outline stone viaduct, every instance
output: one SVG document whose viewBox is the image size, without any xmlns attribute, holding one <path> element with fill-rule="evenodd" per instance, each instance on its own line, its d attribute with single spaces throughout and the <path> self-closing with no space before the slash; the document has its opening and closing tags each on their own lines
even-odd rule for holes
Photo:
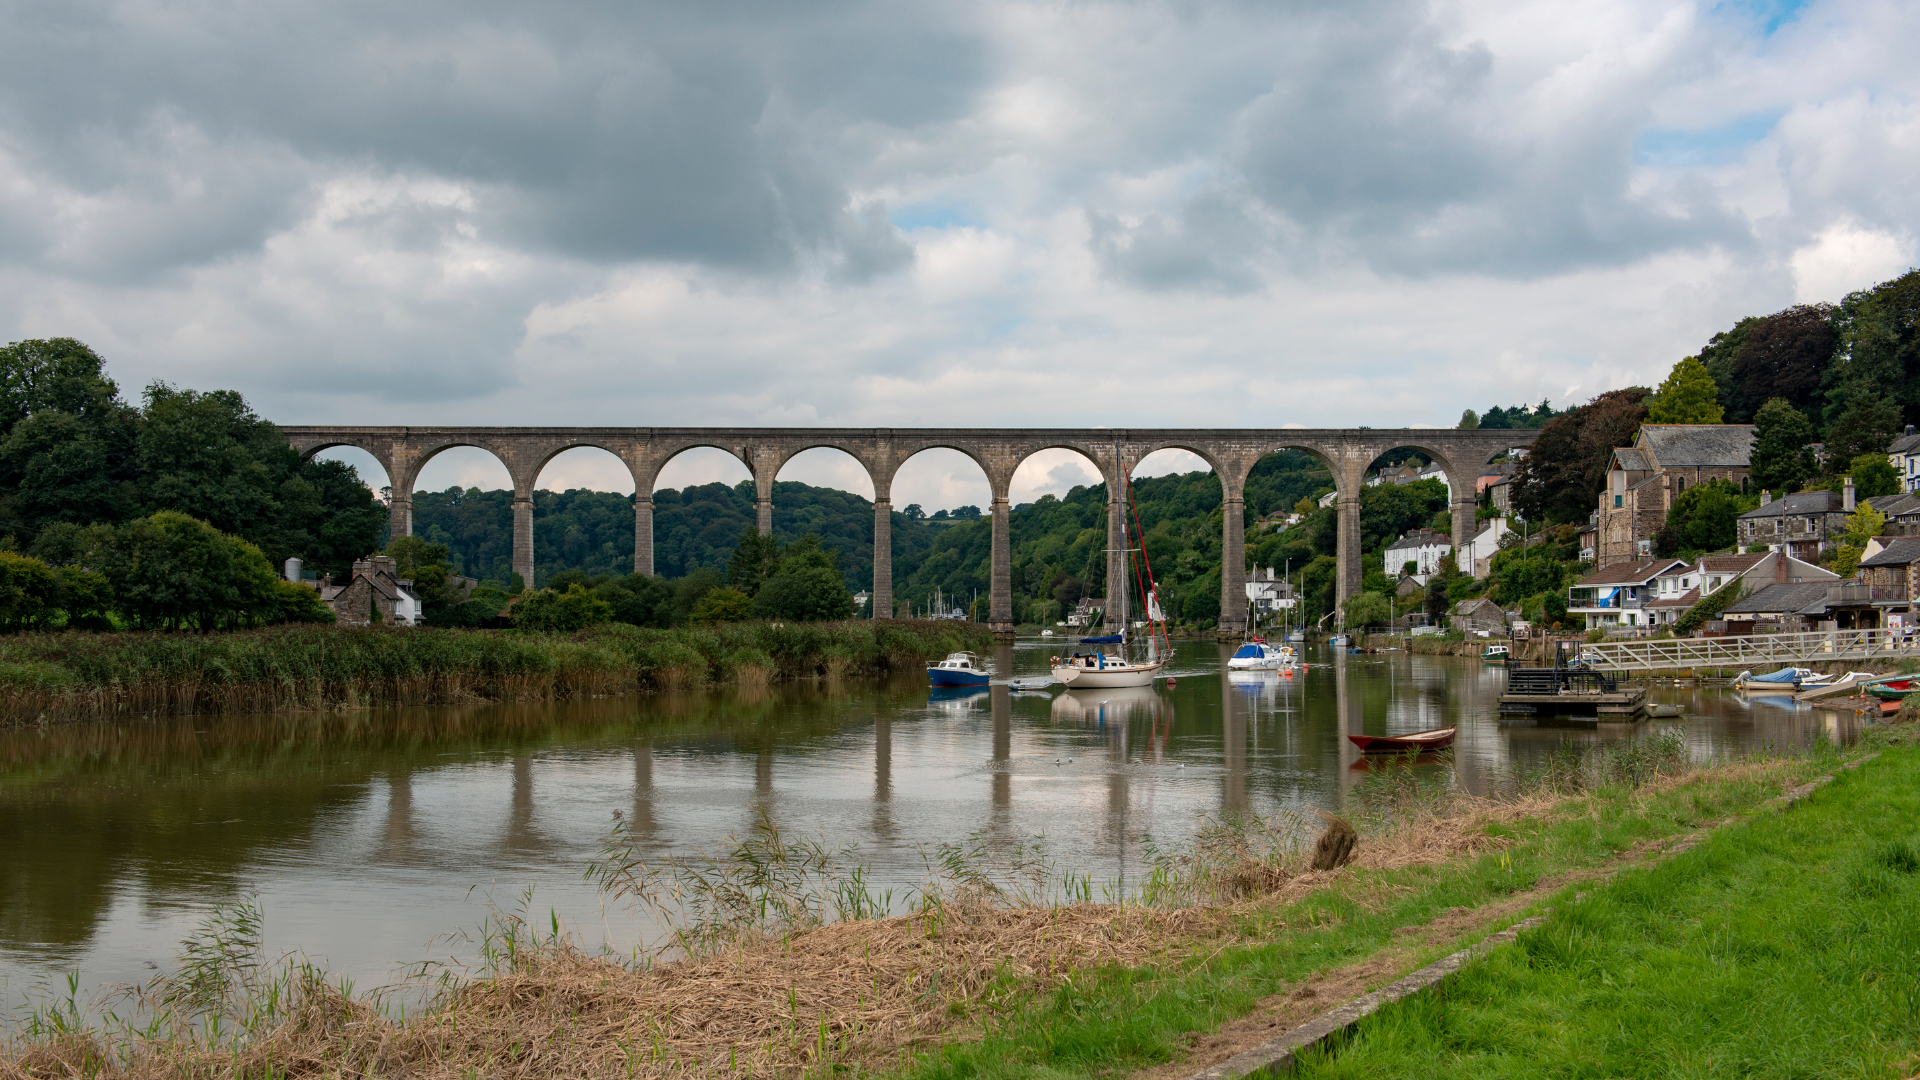
<svg viewBox="0 0 1920 1080">
<path fill-rule="evenodd" d="M 762 534 L 771 531 L 773 482 L 784 464 L 805 450 L 826 447 L 842 450 L 865 466 L 875 492 L 873 611 L 892 612 L 890 487 L 901 465 L 922 450 L 947 447 L 979 464 L 990 484 L 992 533 L 989 625 L 998 634 L 1012 633 L 1012 602 L 1008 491 L 1018 465 L 1038 451 L 1060 448 L 1079 452 L 1096 465 L 1108 485 L 1110 534 L 1119 534 L 1121 480 L 1147 455 L 1163 449 L 1185 449 L 1206 461 L 1225 488 L 1221 632 L 1244 630 L 1244 484 L 1257 461 L 1270 452 L 1301 449 L 1319 459 L 1330 470 L 1337 493 L 1337 602 L 1361 589 L 1360 494 L 1367 469 L 1379 456 L 1401 447 L 1420 451 L 1445 470 L 1452 492 L 1453 540 L 1457 548 L 1472 538 L 1475 520 L 1474 486 L 1484 464 L 1507 448 L 1528 445 L 1535 433 L 1527 430 L 1379 429 L 956 429 L 395 427 L 282 426 L 281 430 L 304 458 L 327 448 L 353 446 L 369 453 L 385 468 L 391 488 L 392 534 L 411 535 L 411 498 L 419 471 L 432 457 L 454 446 L 486 449 L 505 465 L 513 481 L 513 567 L 529 585 L 533 582 L 533 488 L 542 469 L 556 454 L 575 447 L 598 447 L 623 460 L 635 481 L 635 571 L 653 573 L 652 491 L 661 468 L 681 452 L 706 446 L 728 452 L 750 469 L 757 491 L 757 521 Z M 1107 596 L 1116 594 L 1126 564 L 1118 552 L 1109 555 Z"/>
</svg>

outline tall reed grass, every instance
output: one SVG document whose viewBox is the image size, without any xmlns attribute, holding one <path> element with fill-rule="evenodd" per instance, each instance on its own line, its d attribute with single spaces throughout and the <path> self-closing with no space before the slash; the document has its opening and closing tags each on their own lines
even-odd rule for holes
<svg viewBox="0 0 1920 1080">
<path fill-rule="evenodd" d="M 743 623 L 659 631 L 614 623 L 569 635 L 459 629 L 289 626 L 227 633 L 46 633 L 0 638 L 0 725 L 96 718 L 234 712 L 244 713 L 605 696 L 651 690 L 801 678 L 874 676 L 991 642 L 985 628 L 950 622 L 853 621 L 809 624 Z"/>
</svg>

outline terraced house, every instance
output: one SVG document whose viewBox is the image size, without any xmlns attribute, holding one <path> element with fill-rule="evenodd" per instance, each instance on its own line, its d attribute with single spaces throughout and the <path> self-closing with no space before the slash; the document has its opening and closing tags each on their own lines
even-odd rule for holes
<svg viewBox="0 0 1920 1080">
<path fill-rule="evenodd" d="M 1664 525 L 1671 505 L 1688 487 L 1719 478 L 1745 488 L 1754 433 L 1752 425 L 1645 425 L 1640 427 L 1632 446 L 1613 450 L 1596 518 L 1595 562 L 1598 568 L 1650 559 L 1654 534 Z"/>
<path fill-rule="evenodd" d="M 1842 492 L 1822 490 L 1800 492 L 1773 500 L 1763 493 L 1761 506 L 1742 515 L 1737 522 L 1738 542 L 1742 548 L 1763 544 L 1773 551 L 1783 551 L 1797 559 L 1814 562 L 1847 529 L 1847 519 L 1855 509 L 1854 490 L 1849 476 Z"/>
</svg>

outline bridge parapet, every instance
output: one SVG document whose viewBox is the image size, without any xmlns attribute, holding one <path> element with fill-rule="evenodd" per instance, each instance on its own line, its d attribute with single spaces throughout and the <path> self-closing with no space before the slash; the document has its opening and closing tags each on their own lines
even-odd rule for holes
<svg viewBox="0 0 1920 1080">
<path fill-rule="evenodd" d="M 1920 658 L 1920 639 L 1909 638 L 1902 633 L 1880 629 L 1865 629 L 1685 639 L 1647 639 L 1587 644 L 1579 655 L 1594 669 L 1623 673 L 1668 670 L 1744 670 L 1829 661 L 1869 661 Z"/>
</svg>

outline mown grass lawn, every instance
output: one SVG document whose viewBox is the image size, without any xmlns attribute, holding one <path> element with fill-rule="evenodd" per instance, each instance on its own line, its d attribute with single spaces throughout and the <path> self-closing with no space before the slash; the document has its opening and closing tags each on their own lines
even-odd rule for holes
<svg viewBox="0 0 1920 1080">
<path fill-rule="evenodd" d="M 1627 872 L 1581 899 L 1561 899 L 1546 923 L 1464 971 L 1436 992 L 1387 1008 L 1363 1024 L 1348 1045 L 1310 1062 L 1301 1075 L 1325 1077 L 1908 1077 L 1920 1071 L 1920 750 L 1900 748 L 1847 772 L 1794 808 L 1717 831 L 1707 842 L 1664 863 Z"/>
</svg>

